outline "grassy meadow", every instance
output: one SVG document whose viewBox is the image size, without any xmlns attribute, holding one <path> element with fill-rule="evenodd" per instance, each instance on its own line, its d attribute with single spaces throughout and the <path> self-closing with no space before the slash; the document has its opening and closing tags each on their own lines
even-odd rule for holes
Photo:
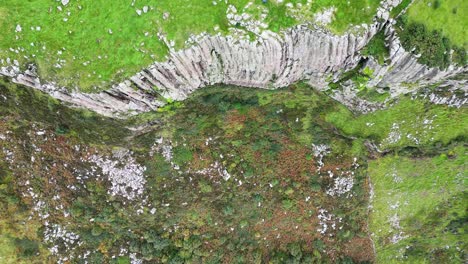
<svg viewBox="0 0 468 264">
<path fill-rule="evenodd" d="M 466 231 L 467 207 L 468 198 L 467 193 L 467 158 L 466 147 L 454 145 L 438 155 L 430 157 L 408 157 L 392 154 L 370 162 L 368 171 L 373 185 L 374 194 L 370 216 L 369 226 L 376 246 L 378 263 L 463 263 L 468 245 L 466 244 L 468 237 Z"/>
<path fill-rule="evenodd" d="M 462 0 L 415 0 L 408 10 L 407 14 L 411 22 L 412 21 L 422 23 L 430 30 L 439 30 L 450 39 L 453 44 L 468 49 L 468 34 L 467 30 L 468 26 L 468 5 L 466 1 Z"/>
<path fill-rule="evenodd" d="M 0 2 L 0 26 L 3 32 L 0 36 L 0 58 L 5 66 L 9 57 L 11 63 L 16 59 L 21 67 L 33 62 L 38 65 L 39 73 L 42 78 L 55 81 L 68 87 L 78 87 L 84 91 L 90 92 L 106 89 L 113 83 L 125 79 L 155 61 L 163 61 L 171 48 L 180 49 L 187 46 L 186 42 L 190 36 L 206 32 L 210 34 L 229 34 L 229 28 L 245 29 L 238 25 L 230 25 L 227 18 L 228 5 L 235 5 L 238 14 L 245 13 L 266 24 L 268 29 L 276 31 L 298 24 L 312 21 L 314 14 L 332 6 L 336 8 L 335 18 L 329 26 L 335 32 L 342 33 L 354 24 L 370 23 L 379 2 L 378 0 L 361 0 L 349 2 L 330 0 L 313 1 L 307 5 L 307 0 L 298 0 L 279 2 L 270 0 L 265 4 L 259 0 L 253 1 L 241 0 L 231 1 L 227 4 L 223 1 L 190 0 L 134 1 L 129 0 L 121 1 L 87 0 L 71 1 L 64 7 L 59 1 L 45 0 L 14 0 Z M 157 34 L 164 35 L 167 41 L 163 41 Z M 245 30 L 247 35 L 252 33 Z"/>
</svg>

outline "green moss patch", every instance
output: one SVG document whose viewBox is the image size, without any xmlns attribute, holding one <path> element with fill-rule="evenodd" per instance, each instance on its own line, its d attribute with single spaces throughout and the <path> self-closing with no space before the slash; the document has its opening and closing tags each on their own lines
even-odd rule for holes
<svg viewBox="0 0 468 264">
<path fill-rule="evenodd" d="M 462 263 L 464 258 L 464 252 L 467 248 L 466 219 L 467 215 L 466 206 L 468 199 L 466 191 L 466 148 L 462 146 L 455 146 L 435 157 L 415 158 L 392 155 L 369 162 L 369 173 L 374 189 L 374 195 L 369 227 L 374 234 L 373 236 L 377 251 L 377 259 L 382 263 L 430 263 L 434 262 L 443 263 Z"/>
</svg>

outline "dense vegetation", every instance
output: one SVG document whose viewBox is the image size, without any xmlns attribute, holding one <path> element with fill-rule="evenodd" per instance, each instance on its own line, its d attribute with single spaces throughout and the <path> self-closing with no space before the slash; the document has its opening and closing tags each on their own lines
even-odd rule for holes
<svg viewBox="0 0 468 264">
<path fill-rule="evenodd" d="M 314 92 L 310 87 L 299 85 L 280 91 L 257 91 L 253 89 L 230 87 L 218 87 L 201 91 L 192 98 L 172 108 L 168 107 L 157 113 L 138 118 L 135 122 L 156 118 L 160 120 L 152 130 L 128 141 L 125 134 L 115 134 L 112 140 L 119 140 L 121 145 L 132 150 L 138 163 L 145 165 L 146 190 L 143 201 L 129 201 L 108 194 L 109 182 L 98 177 L 81 182 L 75 175 L 85 175 L 92 167 L 85 157 L 97 152 L 113 158 L 116 146 L 110 142 L 79 136 L 86 132 L 72 126 L 65 132 L 57 130 L 54 118 L 47 119 L 47 115 L 40 115 L 34 120 L 28 119 L 28 110 L 17 110 L 33 105 L 36 111 L 53 114 L 57 109 L 44 103 L 35 104 L 37 94 L 8 84 L 2 86 L 2 92 L 8 99 L 19 97 L 3 109 L 0 134 L 8 137 L 9 141 L 1 141 L 2 155 L 14 154 L 2 168 L 9 176 L 3 181 L 10 191 L 3 194 L 14 201 L 3 205 L 17 216 L 25 218 L 38 203 L 33 197 L 23 196 L 29 185 L 46 203 L 64 209 L 44 208 L 34 213 L 26 226 L 38 229 L 29 235 L 12 231 L 21 227 L 7 214 L 1 215 L 5 222 L 3 247 L 8 252 L 18 251 L 17 260 L 63 259 L 66 255 L 77 259 L 89 251 L 87 259 L 93 263 L 105 261 L 129 263 L 128 253 L 136 253 L 139 259 L 176 263 L 188 262 L 256 262 L 266 260 L 276 263 L 291 261 L 311 262 L 372 261 L 371 244 L 366 232 L 367 188 L 361 145 L 334 133 L 334 128 L 325 122 L 321 112 L 336 108 L 336 103 Z M 58 240 L 44 243 L 40 240 L 56 223 L 72 234 L 79 234 L 81 246 Z M 349 178 L 353 184 L 342 194 L 333 194 L 335 183 L 330 177 L 330 173 Z M 103 128 L 102 133 L 107 134 L 107 127 L 115 129 L 115 121 L 96 120 Z M 327 146 L 320 161 L 310 144 Z M 47 256 L 44 247 L 59 246 L 59 255 Z M 25 148 L 20 144 L 24 139 L 43 151 Z M 81 112 L 61 110 L 72 117 L 83 118 Z M 48 227 L 41 226 L 43 215 L 47 215 Z M 169 146 L 172 155 L 169 161 L 164 154 Z M 16 209 L 19 205 L 26 210 L 22 214 Z M 44 185 L 43 179 L 57 183 Z M 155 144 L 161 136 L 164 143 Z M 28 164 L 19 169 L 18 164 Z M 228 173 L 231 179 L 223 179 Z"/>
<path fill-rule="evenodd" d="M 466 54 L 463 48 L 454 47 L 454 57 L 451 56 L 452 45 L 450 39 L 442 35 L 442 32 L 436 30 L 428 31 L 423 23 L 409 22 L 407 16 L 402 16 L 398 19 L 400 24 L 400 29 L 399 34 L 401 42 L 404 48 L 412 53 L 422 55 L 417 59 L 421 63 L 433 67 L 438 67 L 445 70 L 452 62 L 463 67 L 467 62 Z"/>
<path fill-rule="evenodd" d="M 373 37 L 362 51 L 361 53 L 366 56 L 372 56 L 377 60 L 379 64 L 384 64 L 385 60 L 389 55 L 389 49 L 386 45 L 385 36 L 384 31 L 380 31 Z"/>
<path fill-rule="evenodd" d="M 465 28 L 468 28 L 468 21 L 466 18 L 468 15 L 468 7 L 466 1 L 462 0 L 414 0 L 407 12 L 410 22 L 423 23 L 429 32 L 434 30 L 439 31 L 445 36 L 455 45 L 468 50 L 468 33 Z M 404 2 L 409 2 L 405 0 Z"/>
<path fill-rule="evenodd" d="M 459 262 L 464 250 L 464 203 L 456 200 L 464 195 L 460 175 L 464 174 L 465 148 L 459 144 L 466 137 L 466 110 L 433 105 L 422 99 L 403 98 L 391 108 L 366 115 L 356 116 L 333 100 L 305 85 L 299 84 L 277 91 L 270 91 L 233 87 L 214 87 L 201 90 L 185 102 L 173 102 L 158 112 L 146 114 L 125 122 L 105 119 L 80 111 L 69 109 L 36 92 L 4 82 L 1 86 L 0 126 L 0 147 L 0 191 L 2 211 L 0 222 L 0 252 L 9 257 L 1 261 L 8 263 L 28 262 L 39 263 L 70 257 L 79 264 L 84 254 L 89 262 L 129 263 L 133 258 L 170 263 L 196 262 L 215 263 L 287 262 L 354 263 L 374 261 L 369 233 L 374 233 L 378 260 L 384 263 L 395 260 L 392 256 L 400 256 L 414 262 L 437 259 Z M 111 183 L 88 158 L 97 155 L 116 161 L 117 170 L 127 162 L 145 165 L 145 191 L 139 199 L 131 200 L 110 194 Z M 389 243 L 388 222 L 396 210 L 389 208 L 388 202 L 400 202 L 399 225 L 406 236 L 396 243 Z M 373 209 L 368 231 L 368 173 L 374 185 Z M 59 227 L 71 236 L 79 234 L 79 244 L 50 236 Z M 393 195 L 386 194 L 396 183 L 386 176 L 394 170 L 401 179 Z M 152 126 L 130 133 L 122 127 L 144 124 L 151 120 Z M 421 201 L 415 194 L 436 197 Z M 372 144 L 389 155 L 381 157 Z M 441 196 L 434 187 L 434 179 L 437 188 L 445 188 Z M 37 201 L 44 201 L 49 207 L 40 207 Z M 56 245 L 59 253 L 48 253 Z M 434 239 L 422 234 L 434 233 Z M 31 191 L 41 198 L 27 195 Z"/>
<path fill-rule="evenodd" d="M 438 1 L 418 0 L 409 8 L 407 13 L 399 16 L 397 29 L 403 46 L 406 50 L 422 55 L 417 59 L 421 63 L 433 67 L 446 68 L 451 64 L 462 66 L 467 65 L 468 61 L 466 54 L 468 39 L 466 31 L 464 28 L 468 27 L 467 20 L 464 18 L 468 15 L 466 5 L 463 1 Z"/>
</svg>

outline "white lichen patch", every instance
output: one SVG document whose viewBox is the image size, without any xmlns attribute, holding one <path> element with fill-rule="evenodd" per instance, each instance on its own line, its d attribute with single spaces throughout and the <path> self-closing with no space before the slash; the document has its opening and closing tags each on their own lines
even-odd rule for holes
<svg viewBox="0 0 468 264">
<path fill-rule="evenodd" d="M 242 11 L 238 11 L 234 5 L 229 5 L 226 12 L 226 17 L 230 26 L 234 27 L 231 31 L 235 32 L 240 33 L 240 36 L 248 34 L 242 34 L 242 31 L 238 27 L 242 28 L 249 32 L 259 35 L 262 31 L 268 28 L 268 24 L 264 21 L 268 15 L 268 9 L 263 6 L 259 5 L 254 5 L 253 2 L 249 2 L 243 9 Z"/>
<path fill-rule="evenodd" d="M 137 257 L 136 253 L 132 253 L 129 255 L 130 259 L 130 263 L 133 264 L 142 264 L 143 262 L 143 260 L 138 258 Z"/>
<path fill-rule="evenodd" d="M 393 182 L 395 183 L 399 183 L 403 182 L 403 180 L 398 174 L 397 170 L 394 167 L 391 174 L 388 174 L 386 175 L 392 177 Z"/>
<path fill-rule="evenodd" d="M 138 164 L 133 157 L 131 152 L 127 150 L 122 150 L 114 153 L 115 154 L 111 158 L 95 155 L 90 156 L 89 161 L 94 163 L 101 169 L 104 176 L 108 179 L 111 184 L 108 193 L 114 196 L 118 195 L 126 198 L 132 200 L 142 195 L 143 194 L 146 181 L 144 177 L 145 167 Z"/>
<path fill-rule="evenodd" d="M 319 225 L 320 227 L 316 230 L 322 235 L 326 235 L 327 233 L 330 237 L 333 236 L 333 232 L 337 230 L 341 230 L 343 227 L 342 223 L 342 219 L 341 217 L 337 217 L 333 214 L 328 212 L 328 210 L 324 209 L 319 209 L 318 220 L 319 218 Z"/>
<path fill-rule="evenodd" d="M 350 192 L 354 185 L 354 180 L 353 178 L 343 177 L 338 177 L 334 179 L 334 183 L 333 186 L 326 190 L 326 193 L 331 196 L 340 196 L 349 192 Z"/>
<path fill-rule="evenodd" d="M 453 94 L 449 96 L 444 96 L 434 93 L 430 93 L 429 95 L 425 94 L 422 98 L 428 98 L 431 103 L 441 105 L 446 105 L 450 107 L 454 107 L 459 108 L 463 106 L 466 106 L 468 102 L 468 96 L 467 98 L 465 93 L 465 97 L 460 97 L 455 94 Z"/>
<path fill-rule="evenodd" d="M 165 140 L 164 138 L 160 137 L 155 142 L 150 151 L 150 156 L 154 156 L 155 153 L 158 152 L 163 156 L 166 161 L 170 163 L 172 168 L 176 170 L 180 169 L 179 165 L 174 162 L 173 159 L 174 154 L 173 151 L 173 142 L 170 140 Z"/>
<path fill-rule="evenodd" d="M 210 167 L 200 170 L 194 172 L 194 173 L 203 175 L 208 176 L 211 178 L 216 177 L 220 177 L 224 179 L 226 181 L 230 179 L 231 177 L 231 175 L 227 170 L 220 162 L 216 161 L 210 165 Z"/>
<path fill-rule="evenodd" d="M 172 150 L 172 146 L 168 144 L 166 145 L 162 145 L 161 148 L 161 153 L 167 162 L 172 162 L 173 154 Z"/>
<path fill-rule="evenodd" d="M 317 171 L 320 171 L 323 166 L 324 166 L 323 159 L 324 156 L 330 153 L 330 147 L 324 144 L 322 144 L 316 145 L 312 144 L 312 149 L 315 157 L 319 159 L 317 159 L 318 168 L 317 166 Z"/>
<path fill-rule="evenodd" d="M 74 257 L 71 253 L 83 243 L 80 239 L 79 235 L 67 230 L 67 229 L 57 224 L 53 224 L 45 227 L 44 235 L 44 242 L 50 244 L 49 249 L 50 253 L 58 258 L 56 263 L 69 263 Z M 60 252 L 67 252 L 66 256 L 60 254 Z"/>
<path fill-rule="evenodd" d="M 323 25 L 327 25 L 331 23 L 333 21 L 334 17 L 334 13 L 336 12 L 336 8 L 332 6 L 328 8 L 323 10 L 324 11 L 319 12 L 314 15 L 314 21 L 318 24 Z"/>
<path fill-rule="evenodd" d="M 393 123 L 389 133 L 387 137 L 383 140 L 382 145 L 387 145 L 394 144 L 398 142 L 399 142 L 402 137 L 399 124 L 395 123 Z"/>
<path fill-rule="evenodd" d="M 404 239 L 408 237 L 406 236 L 405 236 L 403 231 L 401 231 L 400 220 L 397 214 L 396 213 L 390 217 L 389 220 L 390 225 L 395 231 L 395 232 L 390 239 L 390 242 L 394 244 L 395 244 Z"/>
<path fill-rule="evenodd" d="M 386 148 L 390 146 L 405 144 L 410 144 L 419 145 L 424 144 L 428 142 L 434 141 L 434 137 L 440 128 L 440 124 L 438 124 L 437 115 L 433 115 L 428 117 L 419 116 L 409 122 L 405 120 L 398 122 L 393 123 L 389 130 L 389 132 L 385 138 L 382 141 L 379 147 L 382 148 Z"/>
</svg>

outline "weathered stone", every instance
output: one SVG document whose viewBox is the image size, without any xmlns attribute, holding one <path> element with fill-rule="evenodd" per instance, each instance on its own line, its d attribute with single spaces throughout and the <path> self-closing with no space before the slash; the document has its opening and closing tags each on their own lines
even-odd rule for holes
<svg viewBox="0 0 468 264">
<path fill-rule="evenodd" d="M 359 60 L 359 56 L 356 51 L 362 48 L 378 30 L 378 25 L 374 25 L 363 35 L 357 37 L 351 34 L 342 36 L 336 36 L 321 30 L 312 30 L 303 26 L 296 27 L 284 32 L 283 36 L 270 32 L 264 32 L 257 42 L 253 42 L 220 36 L 206 36 L 193 46 L 188 49 L 170 53 L 168 61 L 154 64 L 147 69 L 130 78 L 130 82 L 127 81 L 114 86 L 107 91 L 95 94 L 88 94 L 75 91 L 70 92 L 65 89 L 56 87 L 52 84 L 40 84 L 39 80 L 20 73 L 8 73 L 18 82 L 44 91 L 57 98 L 81 107 L 89 108 L 102 114 L 115 116 L 153 110 L 163 103 L 155 99 L 154 88 L 164 97 L 178 100 L 182 100 L 195 90 L 202 87 L 220 83 L 251 87 L 268 88 L 283 87 L 297 81 L 306 79 L 319 88 L 326 88 L 325 76 L 354 67 Z M 2 68 L 3 75 L 7 75 L 8 69 Z"/>
<path fill-rule="evenodd" d="M 362 58 L 359 52 L 379 30 L 385 28 L 390 46 L 390 64 L 382 66 L 371 59 L 365 65 L 374 71 L 374 77 L 369 81 L 368 86 L 389 87 L 393 96 L 409 91 L 407 83 L 416 83 L 420 86 L 438 82 L 461 72 L 466 72 L 467 68 L 456 68 L 452 66 L 446 70 L 431 68 L 418 63 L 413 55 L 402 48 L 392 28 L 391 20 L 372 24 L 363 28 L 363 32 L 358 35 L 350 33 L 338 36 L 318 28 L 312 29 L 305 26 L 297 26 L 277 34 L 269 31 L 263 31 L 255 42 L 235 38 L 231 36 L 213 36 L 203 35 L 188 49 L 177 51 L 171 50 L 166 62 L 157 62 L 123 82 L 103 92 L 91 94 L 67 90 L 52 83 L 42 84 L 34 74 L 21 73 L 18 66 L 13 66 L 0 68 L 0 74 L 11 77 L 14 81 L 43 91 L 75 106 L 87 108 L 107 116 L 121 117 L 156 109 L 164 104 L 159 95 L 167 99 L 183 100 L 197 89 L 214 84 L 226 84 L 269 89 L 283 87 L 304 79 L 310 84 L 320 90 L 327 89 L 329 80 L 337 81 L 343 72 L 355 67 Z M 350 106 L 359 104 L 361 108 L 372 110 L 375 106 L 365 105 L 348 97 L 353 93 L 336 94 L 336 98 L 344 102 L 348 100 Z"/>
<path fill-rule="evenodd" d="M 389 25 L 385 28 L 390 51 L 389 63 L 385 65 L 380 65 L 373 60 L 369 60 L 365 66 L 368 67 L 373 71 L 373 77 L 368 85 L 372 87 L 389 87 L 392 96 L 396 96 L 400 94 L 409 92 L 413 89 L 431 84 L 445 79 L 468 70 L 466 67 L 456 67 L 452 65 L 444 70 L 437 68 L 431 68 L 418 62 L 416 56 L 409 52 L 404 50 L 397 36 L 393 27 Z"/>
</svg>

